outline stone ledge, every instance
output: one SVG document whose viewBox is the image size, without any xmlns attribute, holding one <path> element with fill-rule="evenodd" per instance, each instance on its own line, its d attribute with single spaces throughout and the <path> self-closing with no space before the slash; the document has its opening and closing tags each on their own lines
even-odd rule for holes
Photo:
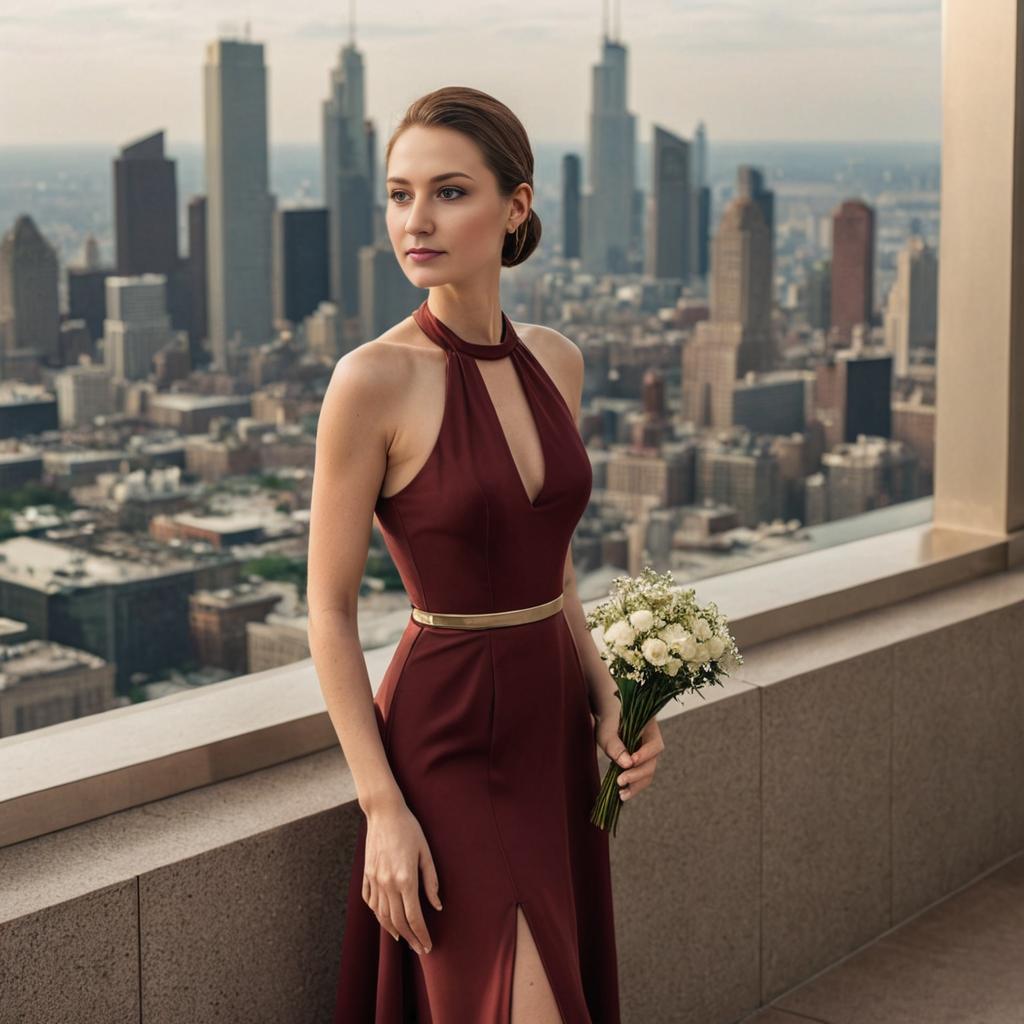
<svg viewBox="0 0 1024 1024">
<path fill-rule="evenodd" d="M 313 753 L 338 747 L 337 738 L 325 708 L 312 661 L 307 659 L 292 666 L 230 680 L 199 691 L 173 695 L 156 702 L 123 708 L 0 741 L 0 847 Z M 910 598 L 1006 569 L 1014 540 L 944 530 L 923 524 L 724 574 L 695 583 L 700 601 L 714 600 L 728 615 L 741 649 Z M 393 645 L 365 652 L 374 692 L 393 653 Z"/>
</svg>

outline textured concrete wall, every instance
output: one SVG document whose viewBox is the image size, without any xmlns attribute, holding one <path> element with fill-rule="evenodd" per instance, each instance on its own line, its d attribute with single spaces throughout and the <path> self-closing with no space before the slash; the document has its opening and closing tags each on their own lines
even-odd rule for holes
<svg viewBox="0 0 1024 1024">
<path fill-rule="evenodd" d="M 661 722 L 666 745 L 654 785 L 625 806 L 612 846 L 624 1023 L 726 1024 L 737 1020 L 1024 848 L 1024 570 L 1013 570 L 753 648 L 727 687 L 664 709 Z M 74 1024 L 254 1022 L 329 1024 L 343 923 L 343 902 L 359 816 L 341 754 L 331 751 L 194 791 L 0 850 L 0 1024 Z"/>
</svg>

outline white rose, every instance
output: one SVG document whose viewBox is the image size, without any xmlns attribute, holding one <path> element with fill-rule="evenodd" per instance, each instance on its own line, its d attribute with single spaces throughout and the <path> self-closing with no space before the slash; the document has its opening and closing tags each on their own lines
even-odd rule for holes
<svg viewBox="0 0 1024 1024">
<path fill-rule="evenodd" d="M 658 634 L 670 647 L 676 647 L 684 641 L 689 634 L 681 624 L 677 622 L 673 622 L 664 627 Z"/>
<path fill-rule="evenodd" d="M 652 637 L 645 640 L 642 645 L 642 652 L 645 659 L 651 664 L 658 667 L 665 665 L 669 657 L 669 651 L 667 646 L 662 640 Z"/>
<path fill-rule="evenodd" d="M 664 667 L 666 674 L 671 677 L 675 677 L 683 663 L 678 657 L 670 657 L 667 661 Z"/>
<path fill-rule="evenodd" d="M 708 640 L 714 633 L 706 620 L 702 618 L 698 618 L 694 627 L 693 633 L 697 640 L 702 641 Z"/>
<path fill-rule="evenodd" d="M 596 646 L 599 652 L 603 655 L 608 649 L 604 639 L 604 629 L 600 626 L 595 626 L 591 631 L 591 635 Z"/>
<path fill-rule="evenodd" d="M 620 648 L 627 647 L 633 643 L 635 639 L 635 634 L 633 630 L 625 619 L 620 619 L 615 622 L 605 631 L 604 636 L 605 641 L 609 646 Z"/>
<path fill-rule="evenodd" d="M 695 657 L 697 646 L 696 642 L 692 636 L 687 636 L 685 640 L 679 645 L 678 651 L 681 657 L 686 661 L 693 661 Z"/>
<path fill-rule="evenodd" d="M 631 613 L 628 617 L 631 625 L 639 632 L 646 632 L 651 628 L 654 622 L 654 617 L 652 611 L 645 609 L 641 609 Z"/>
<path fill-rule="evenodd" d="M 694 660 L 698 663 L 702 664 L 710 659 L 706 643 L 697 643 Z"/>
<path fill-rule="evenodd" d="M 712 659 L 716 659 L 721 655 L 725 648 L 725 641 L 719 636 L 715 634 L 708 642 L 707 646 Z"/>
</svg>

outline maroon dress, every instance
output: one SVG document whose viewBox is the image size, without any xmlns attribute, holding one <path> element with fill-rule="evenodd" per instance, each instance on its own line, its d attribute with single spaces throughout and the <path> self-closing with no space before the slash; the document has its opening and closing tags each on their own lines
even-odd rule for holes
<svg viewBox="0 0 1024 1024">
<path fill-rule="evenodd" d="M 620 1024 L 608 834 L 588 821 L 600 781 L 587 686 L 571 629 L 562 610 L 539 621 L 479 630 L 407 623 L 373 703 L 390 766 L 407 805 L 422 826 L 439 878 L 440 912 L 429 903 L 420 877 L 419 897 L 433 949 L 422 956 L 383 929 L 361 895 L 367 819 L 362 818 L 350 880 L 334 1024 L 509 1024 L 518 904 L 528 923 L 565 1024 Z M 550 601 L 561 592 L 567 547 L 592 491 L 591 465 L 572 414 L 555 384 L 503 314 L 502 341 L 496 345 L 466 342 L 435 317 L 425 301 L 412 314 L 424 333 L 446 352 L 446 396 L 441 429 L 427 462 L 407 486 L 376 504 L 377 521 L 414 607 L 437 613 L 482 613 L 522 608 Z M 526 393 L 543 449 L 545 472 L 542 489 L 531 503 L 476 360 L 510 358 Z"/>
</svg>

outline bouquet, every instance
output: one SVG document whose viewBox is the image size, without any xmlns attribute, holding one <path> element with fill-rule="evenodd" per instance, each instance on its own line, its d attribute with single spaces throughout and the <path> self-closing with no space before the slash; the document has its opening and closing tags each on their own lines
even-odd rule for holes
<svg viewBox="0 0 1024 1024">
<path fill-rule="evenodd" d="M 630 754 L 638 748 L 644 727 L 673 698 L 679 698 L 687 692 L 699 693 L 705 685 L 721 685 L 721 677 L 743 662 L 724 616 L 713 602 L 698 606 L 692 588 L 683 589 L 674 583 L 671 571 L 660 575 L 647 565 L 638 577 L 621 576 L 613 580 L 610 596 L 586 615 L 587 626 L 615 682 L 620 708 L 619 735 Z M 623 768 L 613 759 L 605 775 L 590 818 L 592 823 L 615 834 L 622 803 L 617 780 Z"/>
</svg>

